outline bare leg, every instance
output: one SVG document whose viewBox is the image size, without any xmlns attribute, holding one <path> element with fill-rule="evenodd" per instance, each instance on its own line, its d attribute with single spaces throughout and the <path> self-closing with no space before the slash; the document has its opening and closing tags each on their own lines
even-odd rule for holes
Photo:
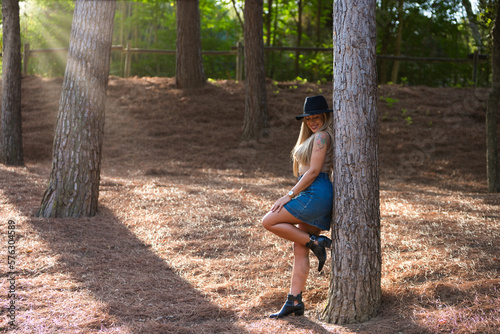
<svg viewBox="0 0 500 334">
<path fill-rule="evenodd" d="M 278 212 L 268 212 L 264 217 L 262 223 L 266 229 L 280 237 L 290 241 L 304 245 L 309 241 L 309 234 L 295 225 L 300 224 L 305 224 L 300 220 L 296 218 L 283 208 Z"/>
<path fill-rule="evenodd" d="M 309 249 L 303 244 L 294 243 L 294 261 L 292 275 L 290 292 L 292 295 L 296 295 L 302 292 L 305 286 L 306 281 L 308 277 L 310 267 L 309 266 Z M 309 234 L 319 235 L 321 231 L 320 229 L 303 223 L 299 224 L 299 228 Z"/>
<path fill-rule="evenodd" d="M 290 294 L 295 296 L 301 293 L 304 288 L 309 272 L 309 249 L 304 245 L 311 240 L 309 234 L 319 235 L 321 231 L 319 228 L 306 224 L 293 216 L 285 209 L 283 209 L 279 212 L 269 212 L 263 219 L 262 224 L 266 229 L 283 238 L 294 242 L 294 260 L 291 283 Z M 296 223 L 299 227 L 295 226 Z"/>
</svg>

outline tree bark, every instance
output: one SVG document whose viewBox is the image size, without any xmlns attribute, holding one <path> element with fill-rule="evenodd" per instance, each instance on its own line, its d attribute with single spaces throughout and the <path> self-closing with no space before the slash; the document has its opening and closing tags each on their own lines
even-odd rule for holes
<svg viewBox="0 0 500 334">
<path fill-rule="evenodd" d="M 499 173 L 498 150 L 497 127 L 497 117 L 496 117 L 500 103 L 500 4 L 497 8 L 495 23 L 492 30 L 492 51 L 491 55 L 492 73 L 492 84 L 489 95 L 488 100 L 486 116 L 487 150 L 487 169 L 488 191 L 491 192 L 500 192 L 500 178 Z"/>
<path fill-rule="evenodd" d="M 355 7 L 350 0 L 335 0 L 334 5 L 334 129 L 335 142 L 334 149 L 335 156 L 334 173 L 334 218 L 332 224 L 332 271 L 327 304 L 321 316 L 326 322 L 341 324 L 366 321 L 375 316 L 381 303 L 381 263 L 378 161 L 378 140 L 376 60 L 376 45 L 375 0 L 358 0 Z"/>
<path fill-rule="evenodd" d="M 177 0 L 177 30 L 176 53 L 176 87 L 181 89 L 188 88 L 197 88 L 203 86 L 206 80 L 203 69 L 201 46 L 200 17 L 199 4 L 199 0 Z"/>
<path fill-rule="evenodd" d="M 68 61 L 64 78 L 57 120 L 53 151 L 52 169 L 48 186 L 44 194 L 38 216 L 45 217 L 69 217 L 92 216 L 96 214 L 98 201 L 103 135 L 105 106 L 109 69 L 115 7 L 116 1 L 104 1 L 76 0 L 68 56 Z"/>
<path fill-rule="evenodd" d="M 244 36 L 245 46 L 244 50 L 245 62 L 245 111 L 243 131 L 243 140 L 256 140 L 266 135 L 268 131 L 267 114 L 267 95 L 265 81 L 264 50 L 263 41 L 263 0 L 245 1 L 244 16 Z"/>
<path fill-rule="evenodd" d="M 19 0 L 2 0 L 3 49 L 2 82 L 2 112 L 1 116 L 0 161 L 7 165 L 24 165 L 22 137 L 21 98 L 21 45 L 19 15 Z"/>
</svg>

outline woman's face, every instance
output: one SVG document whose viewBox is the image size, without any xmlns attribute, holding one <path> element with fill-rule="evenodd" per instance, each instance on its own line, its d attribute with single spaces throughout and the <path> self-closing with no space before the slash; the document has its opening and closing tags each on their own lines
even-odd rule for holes
<svg viewBox="0 0 500 334">
<path fill-rule="evenodd" d="M 324 115 L 322 114 L 315 114 L 317 115 L 305 116 L 304 121 L 309 128 L 313 133 L 316 133 L 324 124 Z"/>
</svg>

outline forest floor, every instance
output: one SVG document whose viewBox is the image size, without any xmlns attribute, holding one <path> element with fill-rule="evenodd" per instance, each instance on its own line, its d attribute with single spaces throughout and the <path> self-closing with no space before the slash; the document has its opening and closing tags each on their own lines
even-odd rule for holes
<svg viewBox="0 0 500 334">
<path fill-rule="evenodd" d="M 231 81 L 211 81 L 198 90 L 177 90 L 173 78 L 110 78 L 107 106 L 98 216 L 74 219 L 45 219 L 34 217 L 50 174 L 52 141 L 63 79 L 22 78 L 24 148 L 26 167 L 0 166 L 0 270 L 0 331 L 16 333 L 437 333 L 497 333 L 500 326 L 500 195 L 486 192 L 484 115 L 487 89 L 409 87 L 393 85 L 379 87 L 381 236 L 382 242 L 382 303 L 379 314 L 368 322 L 341 326 L 323 323 L 318 318 L 327 298 L 331 268 L 329 259 L 322 273 L 316 273 L 317 260 L 311 256 L 311 270 L 304 296 L 306 316 L 272 320 L 267 315 L 280 309 L 288 291 L 292 260 L 291 244 L 262 229 L 260 221 L 272 204 L 294 184 L 289 155 L 300 127 L 294 116 L 300 114 L 305 96 L 333 94 L 331 85 L 292 82 L 268 83 L 270 137 L 257 142 L 240 142 L 244 109 L 244 84 Z M 15 328 L 7 324 L 9 300 L 5 298 L 9 289 L 7 259 L 9 219 L 16 228 Z"/>
</svg>

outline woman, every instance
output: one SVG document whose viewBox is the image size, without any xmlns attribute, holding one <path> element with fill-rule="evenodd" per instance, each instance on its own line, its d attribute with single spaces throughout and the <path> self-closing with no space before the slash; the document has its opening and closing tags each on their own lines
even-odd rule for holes
<svg viewBox="0 0 500 334">
<path fill-rule="evenodd" d="M 302 300 L 302 291 L 305 285 L 309 271 L 309 250 L 313 251 L 319 260 L 318 270 L 320 272 L 326 260 L 326 248 L 330 248 L 332 242 L 329 238 L 319 235 L 322 230 L 329 230 L 332 217 L 333 189 L 331 178 L 333 167 L 333 142 L 331 112 L 325 98 L 321 95 L 306 98 L 302 114 L 295 118 L 302 121 L 301 130 L 296 144 L 292 152 L 294 175 L 299 177 L 298 182 L 287 194 L 276 201 L 271 210 L 264 217 L 262 223 L 265 228 L 280 237 L 293 242 L 294 260 L 290 290 L 287 300 L 279 312 L 270 315 L 271 318 L 280 318 L 294 313 L 296 317 L 304 314 L 304 304 Z"/>
</svg>

